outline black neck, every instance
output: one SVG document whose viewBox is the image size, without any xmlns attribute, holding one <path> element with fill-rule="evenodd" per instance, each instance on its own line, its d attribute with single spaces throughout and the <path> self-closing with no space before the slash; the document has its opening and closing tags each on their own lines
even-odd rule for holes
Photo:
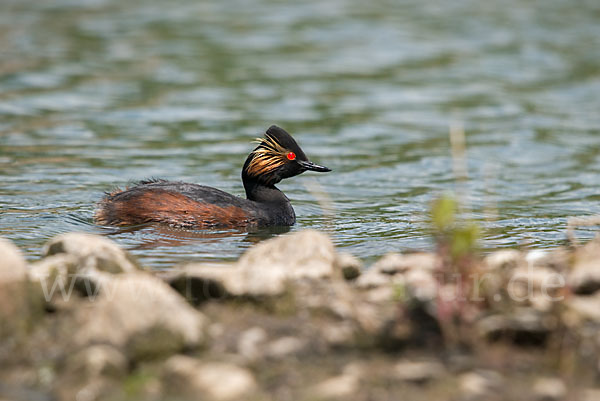
<svg viewBox="0 0 600 401">
<path fill-rule="evenodd" d="M 243 177 L 243 182 L 247 198 L 248 199 L 256 202 L 267 203 L 289 203 L 288 198 L 278 189 L 273 185 L 266 185 L 254 179 L 247 177 Z"/>
<path fill-rule="evenodd" d="M 289 226 L 294 224 L 296 220 L 293 208 L 288 198 L 283 193 L 273 185 L 266 185 L 252 178 L 245 176 L 243 182 L 248 200 L 252 202 L 257 211 L 258 215 L 268 223 L 267 225 L 284 225 Z"/>
</svg>

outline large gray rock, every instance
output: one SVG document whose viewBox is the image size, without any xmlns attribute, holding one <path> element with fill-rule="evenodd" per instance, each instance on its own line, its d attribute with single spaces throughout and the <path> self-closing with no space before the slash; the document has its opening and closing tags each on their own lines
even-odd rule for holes
<svg viewBox="0 0 600 401">
<path fill-rule="evenodd" d="M 264 241 L 251 248 L 239 258 L 238 265 L 244 269 L 256 269 L 284 271 L 289 278 L 329 278 L 338 273 L 335 269 L 336 253 L 331 239 L 326 235 L 314 230 L 304 230 L 289 235 L 285 235 Z"/>
<path fill-rule="evenodd" d="M 334 247 L 329 237 L 314 230 L 306 230 L 264 241 L 253 247 L 240 257 L 239 262 L 232 264 L 190 264 L 182 267 L 179 271 L 166 275 L 165 279 L 184 296 L 194 302 L 200 302 L 210 298 L 233 297 L 246 297 L 253 298 L 278 296 L 284 293 L 289 282 L 293 280 L 333 278 L 342 278 Z"/>
<path fill-rule="evenodd" d="M 165 279 L 169 284 L 190 301 L 197 304 L 208 299 L 214 299 L 236 297 L 244 297 L 255 298 L 277 296 L 283 294 L 286 288 L 287 274 L 283 269 L 266 269 L 242 267 L 236 264 L 187 264 L 177 271 L 166 274 Z"/>
<path fill-rule="evenodd" d="M 170 392 L 198 398 L 216 401 L 224 401 L 248 399 L 256 391 L 257 387 L 254 377 L 249 370 L 229 363 L 219 362 L 206 362 L 182 355 L 175 355 L 168 359 L 164 366 L 163 379 L 165 386 Z"/>
<path fill-rule="evenodd" d="M 110 276 L 102 281 L 98 288 L 98 294 L 90 298 L 77 308 L 77 329 L 74 335 L 75 344 L 81 346 L 92 344 L 108 344 L 124 350 L 129 356 L 135 359 L 151 358 L 179 350 L 185 347 L 193 347 L 201 344 L 204 338 L 203 331 L 206 320 L 202 314 L 193 308 L 177 293 L 170 287 L 159 279 L 144 273 Z"/>
</svg>

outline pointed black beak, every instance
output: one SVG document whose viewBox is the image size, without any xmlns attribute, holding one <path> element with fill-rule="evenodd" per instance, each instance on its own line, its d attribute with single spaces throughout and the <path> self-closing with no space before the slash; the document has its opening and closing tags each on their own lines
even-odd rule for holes
<svg viewBox="0 0 600 401">
<path fill-rule="evenodd" d="M 296 160 L 298 161 L 296 162 L 306 170 L 309 170 L 319 172 L 329 172 L 332 170 L 328 168 L 327 167 L 318 165 L 309 161 Z"/>
</svg>

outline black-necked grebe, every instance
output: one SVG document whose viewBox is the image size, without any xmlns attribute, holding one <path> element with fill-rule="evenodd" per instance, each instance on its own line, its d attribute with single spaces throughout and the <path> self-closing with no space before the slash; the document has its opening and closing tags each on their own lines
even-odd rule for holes
<svg viewBox="0 0 600 401">
<path fill-rule="evenodd" d="M 263 139 L 257 139 L 261 142 L 247 157 L 242 170 L 242 179 L 247 199 L 240 198 L 215 188 L 195 184 L 162 180 L 151 180 L 143 181 L 132 187 L 110 193 L 100 201 L 95 214 L 95 220 L 98 224 L 121 226 L 149 223 L 161 223 L 173 226 L 193 229 L 274 226 L 289 226 L 294 224 L 296 220 L 295 213 L 288 198 L 274 185 L 284 179 L 298 175 L 308 170 L 320 172 L 329 172 L 329 168 L 311 163 L 291 135 L 278 126 L 271 126 L 266 132 Z"/>
</svg>

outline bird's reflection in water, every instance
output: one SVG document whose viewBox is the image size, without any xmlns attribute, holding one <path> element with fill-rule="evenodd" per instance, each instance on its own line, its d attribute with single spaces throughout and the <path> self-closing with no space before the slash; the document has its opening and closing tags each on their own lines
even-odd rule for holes
<svg viewBox="0 0 600 401">
<path fill-rule="evenodd" d="M 127 249 L 134 250 L 152 249 L 160 247 L 175 247 L 189 245 L 196 242 L 199 244 L 214 243 L 224 238 L 237 237 L 243 237 L 240 241 L 252 243 L 252 245 L 273 237 L 277 235 L 289 232 L 291 228 L 287 226 L 274 226 L 249 230 L 230 229 L 226 230 L 190 230 L 173 228 L 157 225 L 140 225 L 116 229 L 112 229 L 105 235 L 117 235 L 127 233 L 134 233 L 139 234 L 143 232 L 143 240 L 138 244 Z"/>
</svg>

